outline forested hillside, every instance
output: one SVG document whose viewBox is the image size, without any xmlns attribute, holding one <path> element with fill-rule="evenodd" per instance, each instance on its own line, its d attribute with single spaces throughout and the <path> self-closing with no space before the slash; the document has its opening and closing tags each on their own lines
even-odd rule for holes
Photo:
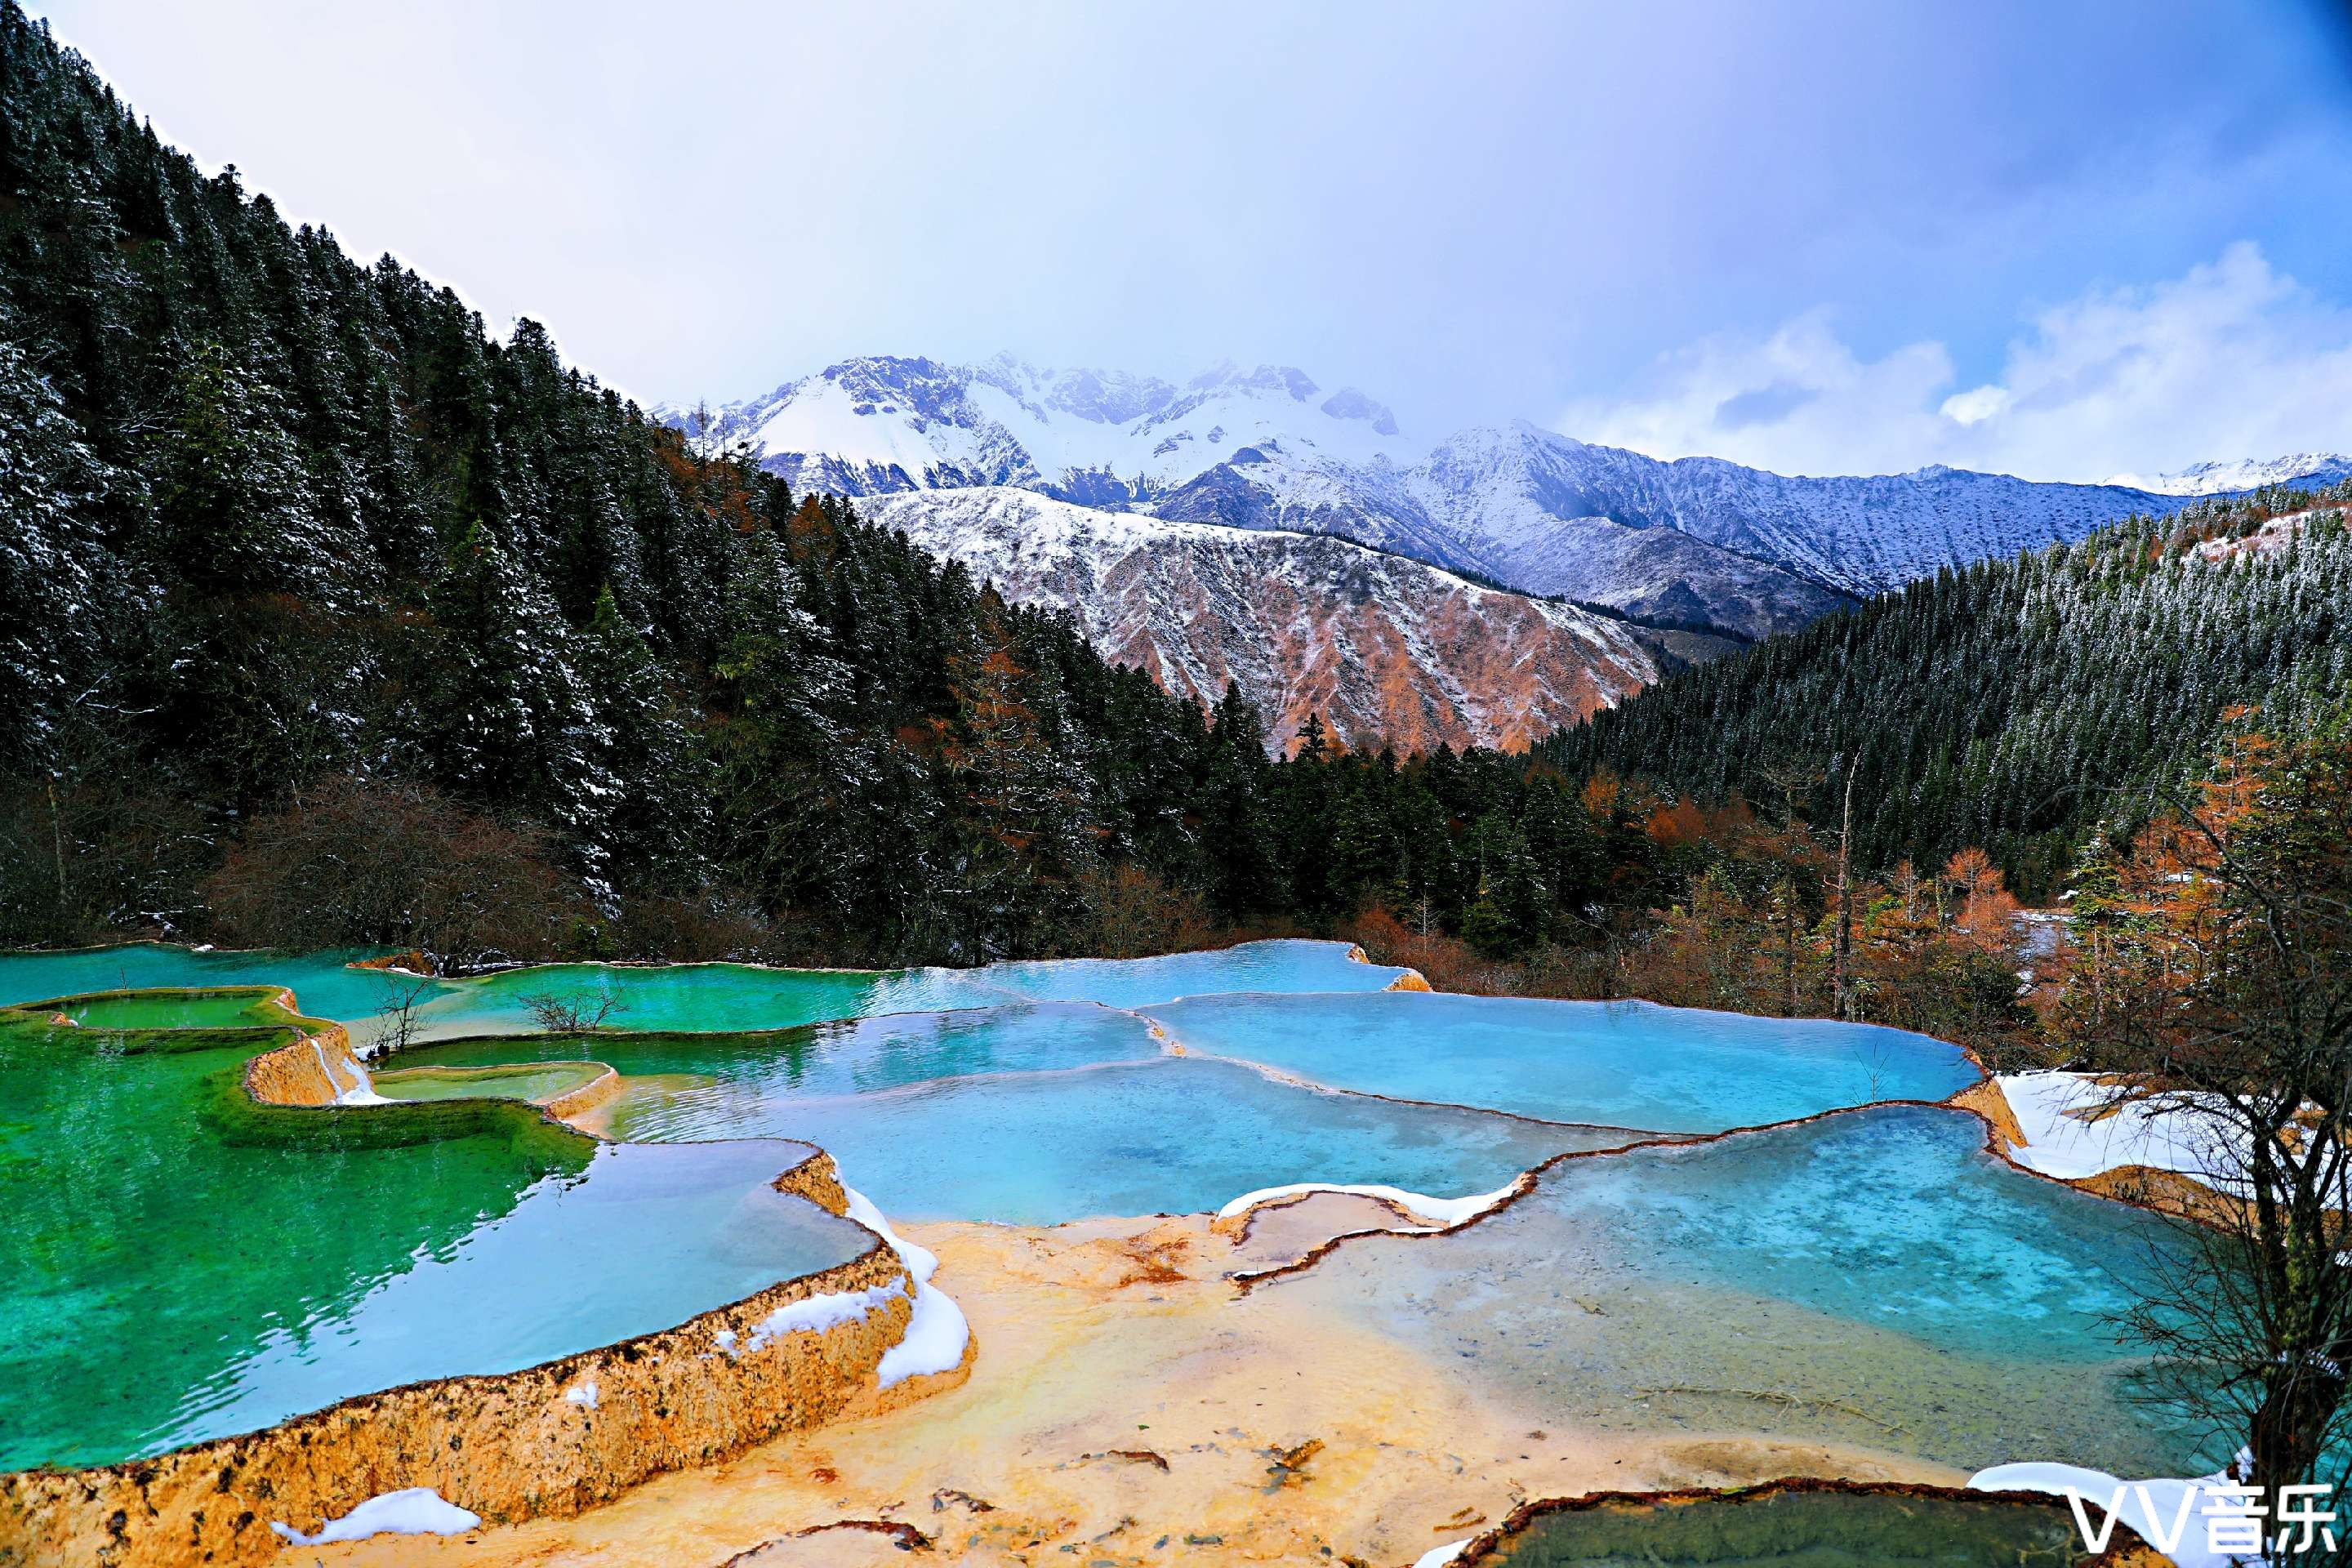
<svg viewBox="0 0 2352 1568">
<path fill-rule="evenodd" d="M 1863 864 L 1880 868 L 1907 855 L 1924 862 L 1982 845 L 2027 891 L 2053 894 L 2078 839 L 2101 818 L 2130 819 L 2129 788 L 2175 775 L 2206 755 L 2227 708 L 2255 705 L 2270 726 L 2294 731 L 2352 690 L 2352 547 L 2340 509 L 2352 502 L 2352 486 L 2317 493 L 2280 489 L 2204 502 L 2167 521 L 2133 520 L 2075 542 L 1939 575 L 1722 661 L 1684 670 L 1540 747 L 1545 760 L 1576 775 L 1601 767 L 1700 798 L 1776 802 L 1795 789 L 1814 821 L 1836 821 L 1852 771 L 1854 848 Z"/>
<path fill-rule="evenodd" d="M 68 940 L 123 927 L 295 940 L 445 935 L 456 948 L 610 944 L 637 914 L 813 924 L 848 952 L 960 956 L 1037 948 L 1069 913 L 1056 885 L 1136 852 L 1213 884 L 1185 811 L 1215 816 L 1223 755 L 1239 750 L 1244 795 L 1264 763 L 1254 729 L 1212 736 L 1197 710 L 1100 664 L 1064 624 L 1008 609 L 963 575 L 719 454 L 698 452 L 560 360 L 547 333 L 526 321 L 501 344 L 458 299 L 388 259 L 367 267 L 170 148 L 13 5 L 0 10 L 0 761 L 6 783 L 0 935 Z M 407 834 L 501 874 L 488 897 L 427 868 L 335 865 Z"/>
<path fill-rule="evenodd" d="M 1502 757 L 1334 761 L 1318 737 L 1295 767 L 1270 763 L 1255 713 L 1232 695 L 1207 712 L 1095 656 L 1067 620 L 1022 610 L 829 499 L 796 498 L 738 453 L 699 447 L 562 363 L 547 332 L 526 321 L 499 343 L 459 299 L 387 258 L 370 267 L 164 145 L 79 61 L 12 5 L 0 10 L 0 942 L 79 942 L 139 931 L 230 942 L 420 943 L 443 954 L 756 954 L 841 962 L 955 961 L 1196 942 L 1238 924 L 1329 923 L 1378 895 L 1451 930 L 1483 900 L 1489 865 L 1513 915 L 1492 927 L 1508 943 L 1550 929 L 1549 900 L 1590 897 L 1609 878 L 1608 835 L 1639 865 L 1619 879 L 1646 899 L 1648 841 Z"/>
<path fill-rule="evenodd" d="M 2015 983 L 1989 868 L 1955 851 L 1981 837 L 2039 892 L 2102 805 L 2097 787 L 2197 753 L 2224 704 L 2257 700 L 2282 718 L 2347 687 L 2347 543 L 2332 521 L 2210 552 L 2285 502 L 2206 504 L 2175 525 L 2132 524 L 2080 545 L 1943 577 L 1662 686 L 1532 754 L 1340 752 L 1310 715 L 1293 762 L 1270 761 L 1256 713 L 1233 692 L 1206 710 L 1098 658 L 1067 618 L 1023 609 L 834 499 L 798 497 L 741 452 L 688 439 L 562 363 L 548 333 L 526 321 L 501 342 L 459 299 L 387 258 L 371 266 L 171 149 L 14 5 L 0 5 L 0 945 L 91 942 L 138 932 L 237 943 L 413 943 L 456 961 L 550 954 L 886 963 L 1146 951 L 1276 929 L 1345 932 L 1467 984 L 1849 1013 L 1966 1035 L 2018 1026 Z M 1849 756 L 1856 756 L 1854 882 L 1837 899 L 1836 816 Z"/>
</svg>

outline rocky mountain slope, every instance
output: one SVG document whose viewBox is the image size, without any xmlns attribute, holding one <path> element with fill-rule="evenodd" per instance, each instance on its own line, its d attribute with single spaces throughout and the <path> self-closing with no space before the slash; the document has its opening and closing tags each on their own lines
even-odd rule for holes
<svg viewBox="0 0 2352 1568">
<path fill-rule="evenodd" d="M 1517 749 L 1647 684 L 1676 660 L 1675 640 L 1570 605 L 1483 587 L 1425 563 L 1327 536 L 1155 520 L 1079 506 L 1008 486 L 881 495 L 860 510 L 934 552 L 960 559 L 1014 601 L 1071 608 L 1106 658 L 1143 667 L 1167 689 L 1213 700 L 1234 680 L 1264 714 L 1269 735 L 1286 742 L 1311 711 L 1351 748 L 1391 744 L 1402 752 L 1476 744 Z"/>
<path fill-rule="evenodd" d="M 697 433 L 750 445 L 797 489 L 849 494 L 936 552 L 964 558 L 1015 597 L 1071 606 L 1110 657 L 1145 663 L 1169 689 L 1213 696 L 1237 679 L 1282 736 L 1311 708 L 1354 744 L 1512 743 L 1646 682 L 1655 668 L 1795 628 L 1856 600 L 1968 563 L 2068 540 L 2132 513 L 2166 514 L 2200 494 L 2351 469 L 2346 459 L 2320 455 L 2199 468 L 2135 484 L 2050 484 L 1938 467 L 1880 477 L 1790 478 L 1706 457 L 1668 461 L 1572 439 L 1526 422 L 1463 430 L 1433 446 L 1403 431 L 1387 408 L 1353 388 L 1328 393 L 1296 368 L 1221 366 L 1182 384 L 1110 372 L 1044 370 L 1002 355 L 977 366 L 893 357 L 848 360 L 719 411 L 662 416 Z"/>
</svg>

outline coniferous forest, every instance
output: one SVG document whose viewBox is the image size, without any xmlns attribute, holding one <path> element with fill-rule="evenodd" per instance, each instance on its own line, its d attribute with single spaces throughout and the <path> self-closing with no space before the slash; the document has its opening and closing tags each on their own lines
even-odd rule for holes
<svg viewBox="0 0 2352 1568">
<path fill-rule="evenodd" d="M 1237 693 L 1205 711 L 1097 657 L 1066 619 L 1019 607 L 830 497 L 796 496 L 742 453 L 692 441 L 573 368 L 529 321 L 500 342 L 458 297 L 388 258 L 362 264 L 320 229 L 290 226 L 230 168 L 208 179 L 13 5 L 0 9 L 0 944 L 71 943 L 144 931 L 226 943 L 416 945 L 459 963 L 518 956 L 725 956 L 873 964 L 1149 950 L 1261 931 L 1336 931 L 1436 965 L 1440 948 L 1496 967 L 1471 984 L 1882 1016 L 1942 994 L 1986 1028 L 2014 1015 L 2006 963 L 1969 949 L 1942 992 L 1914 977 L 1864 989 L 1828 953 L 1865 877 L 1883 903 L 1959 910 L 1998 884 L 2045 900 L 2118 810 L 2116 788 L 2189 769 L 2233 706 L 2308 728 L 2352 685 L 2352 544 L 2324 517 L 2280 550 L 2201 553 L 2311 500 L 2267 493 L 1937 578 L 1664 682 L 1527 754 L 1341 755 L 1313 723 L 1282 761 Z M 1760 981 L 1655 960 L 1713 910 L 1741 911 L 1721 939 L 1783 953 Z"/>
</svg>

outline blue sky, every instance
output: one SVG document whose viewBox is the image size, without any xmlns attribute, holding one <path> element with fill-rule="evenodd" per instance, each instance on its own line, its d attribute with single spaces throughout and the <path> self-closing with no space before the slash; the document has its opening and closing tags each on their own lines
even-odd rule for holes
<svg viewBox="0 0 2352 1568">
<path fill-rule="evenodd" d="M 1222 358 L 1286 363 L 1373 393 L 1419 435 L 1512 416 L 1668 456 L 1707 450 L 1787 471 L 1891 471 L 1937 460 L 2075 479 L 2352 442 L 2352 21 L 2312 4 L 1249 5 L 467 5 L 321 6 L 286 0 L 72 0 L 36 7 L 171 139 L 370 255 L 387 249 L 475 300 L 495 327 L 533 314 L 585 365 L 646 400 L 739 397 L 854 353 L 977 358 L 1007 347 L 1033 360 L 1184 374 Z"/>
</svg>

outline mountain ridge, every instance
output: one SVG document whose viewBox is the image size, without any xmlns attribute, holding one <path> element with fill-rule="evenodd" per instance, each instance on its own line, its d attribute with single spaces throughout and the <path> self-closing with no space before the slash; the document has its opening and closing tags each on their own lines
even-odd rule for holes
<svg viewBox="0 0 2352 1568">
<path fill-rule="evenodd" d="M 1296 367 L 1221 365 L 1182 383 L 1116 371 L 1042 369 L 1005 353 L 971 366 L 901 355 L 848 359 L 710 414 L 707 432 L 675 407 L 657 411 L 671 425 L 745 445 L 794 489 L 862 497 L 1007 485 L 1094 509 L 1232 527 L 1334 534 L 1538 595 L 1556 595 L 1644 618 L 1709 625 L 1749 639 L 1793 628 L 1856 600 L 1950 568 L 2080 537 L 2123 516 L 2178 510 L 2191 491 L 2035 481 L 1940 465 L 1880 476 L 1785 476 L 1706 456 L 1667 460 L 1578 440 L 1523 420 L 1463 428 L 1432 443 L 1407 437 L 1387 407 L 1352 386 L 1329 393 Z M 2266 477 L 2297 459 L 2266 464 L 2206 465 L 2162 479 L 2173 486 Z"/>
</svg>

